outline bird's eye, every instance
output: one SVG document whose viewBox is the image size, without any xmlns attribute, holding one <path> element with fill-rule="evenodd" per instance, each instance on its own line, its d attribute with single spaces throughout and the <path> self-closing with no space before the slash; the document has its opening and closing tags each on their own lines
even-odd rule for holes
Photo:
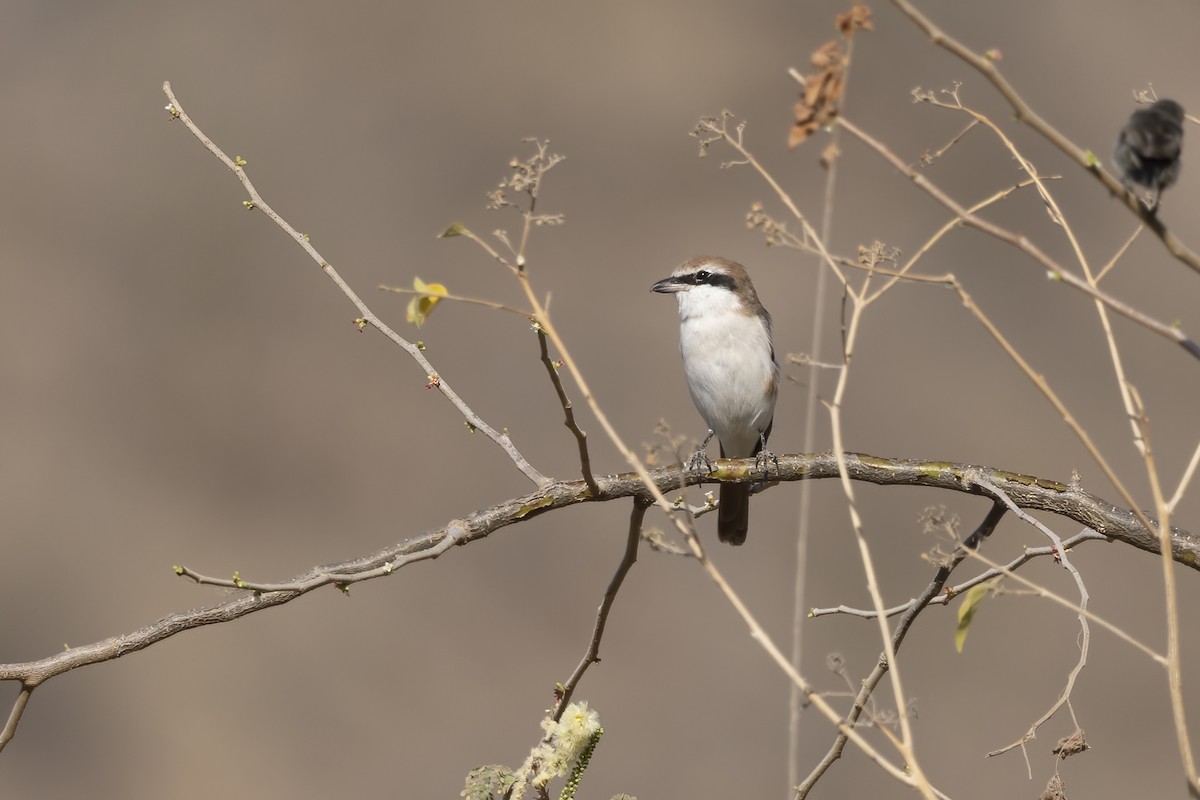
<svg viewBox="0 0 1200 800">
<path fill-rule="evenodd" d="M 709 271 L 705 270 L 701 270 L 696 272 L 694 277 L 697 283 L 703 283 L 707 282 L 711 275 Z"/>
</svg>

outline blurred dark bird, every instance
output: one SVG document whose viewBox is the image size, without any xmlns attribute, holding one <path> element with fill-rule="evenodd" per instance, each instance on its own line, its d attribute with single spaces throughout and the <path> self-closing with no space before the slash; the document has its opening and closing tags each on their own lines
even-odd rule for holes
<svg viewBox="0 0 1200 800">
<path fill-rule="evenodd" d="M 1182 146 L 1184 110 L 1176 101 L 1162 98 L 1148 107 L 1137 109 L 1120 132 L 1115 147 L 1114 162 L 1121 174 L 1122 182 L 1128 190 L 1135 194 L 1151 213 L 1156 213 L 1161 192 L 1173 184 L 1179 176 L 1181 165 L 1180 158 Z"/>
</svg>

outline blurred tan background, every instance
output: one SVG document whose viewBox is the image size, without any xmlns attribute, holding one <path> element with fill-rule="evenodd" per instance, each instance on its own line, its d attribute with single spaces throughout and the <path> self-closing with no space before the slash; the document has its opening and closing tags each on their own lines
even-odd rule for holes
<svg viewBox="0 0 1200 800">
<path fill-rule="evenodd" d="M 404 331 L 404 299 L 373 288 L 423 277 L 473 295 L 518 302 L 515 284 L 466 241 L 434 239 L 454 219 L 483 232 L 518 222 L 483 209 L 485 195 L 535 135 L 569 158 L 549 175 L 542 209 L 566 213 L 567 226 L 536 232 L 530 269 L 606 409 L 630 442 L 650 441 L 659 418 L 698 438 L 703 432 L 681 377 L 674 303 L 647 290 L 686 256 L 713 252 L 747 263 L 774 319 L 779 352 L 810 352 L 815 263 L 745 232 L 742 217 L 755 199 L 781 214 L 764 184 L 747 170 L 718 171 L 727 150 L 700 161 L 687 134 L 698 117 L 728 108 L 749 121 L 746 141 L 816 221 L 821 213 L 823 135 L 793 154 L 784 148 L 796 87 L 786 73 L 832 35 L 837 2 L 641 3 L 7 3 L 0 8 L 0 94 L 5 120 L 0 162 L 0 521 L 0 662 L 30 660 L 146 625 L 167 613 L 224 599 L 172 575 L 171 564 L 268 581 L 375 549 L 530 488 L 497 448 L 473 435 L 410 360 L 375 333 L 357 334 L 348 301 L 264 216 L 243 211 L 238 183 L 163 109 L 162 80 L 170 79 L 187 111 L 231 155 L 241 155 L 265 197 L 317 245 L 382 316 Z M 600 597 L 623 547 L 628 505 L 614 503 L 545 516 L 343 596 L 330 590 L 232 624 L 188 633 L 127 659 L 62 676 L 35 694 L 16 737 L 0 758 L 2 797 L 456 797 L 471 766 L 520 762 L 536 739 L 542 713 L 583 652 Z M 617 602 L 597 665 L 580 688 L 607 728 L 580 797 L 787 797 L 787 683 L 695 563 L 644 552 Z M 902 285 L 867 318 L 845 414 L 848 447 L 881 455 L 963 460 L 1065 480 L 1078 467 L 1089 490 L 1117 499 L 1068 429 L 947 291 Z M 1018 753 L 985 762 L 982 755 L 1017 738 L 1057 695 L 1077 653 L 1074 615 L 1031 597 L 1010 596 L 982 610 L 962 656 L 953 652 L 954 611 L 934 608 L 919 621 L 901 654 L 926 771 L 953 798 L 1036 797 L 1054 766 L 1048 751 L 1072 726 L 1057 717 L 1031 745 L 1032 782 Z M 1103 157 L 1146 82 L 1193 109 L 1200 8 L 1183 0 L 1152 5 L 1084 0 L 990 4 L 925 1 L 922 8 L 972 47 L 1001 49 L 1005 73 L 1047 120 Z M 930 257 L 927 271 L 954 271 L 1078 415 L 1145 505 L 1151 505 L 1091 304 L 995 241 L 960 230 Z M 1180 796 L 1182 786 L 1162 671 L 1101 631 L 1073 699 L 1094 750 L 1063 767 L 1072 797 Z M 524 322 L 477 308 L 443 305 L 420 335 L 444 378 L 548 474 L 576 477 L 575 453 Z M 876 31 L 859 37 L 847 112 L 912 162 L 962 129 L 961 117 L 910 102 L 910 89 L 963 83 L 962 98 L 1007 123 L 1011 115 L 978 75 L 933 47 L 885 3 L 874 4 Z M 833 247 L 845 254 L 878 238 L 911 254 L 948 215 L 856 143 L 845 141 Z M 717 562 L 786 650 L 792 610 L 798 486 L 757 498 L 747 547 L 715 550 Z M 1118 320 L 1125 361 L 1150 410 L 1160 464 L 1171 486 L 1196 444 L 1199 365 L 1170 344 Z M 889 602 L 911 598 L 931 577 L 917 515 L 941 502 L 973 527 L 988 504 L 958 495 L 859 486 L 859 497 Z M 1163 649 L 1159 563 L 1116 543 L 1077 550 L 1097 612 Z M 840 490 L 831 482 L 814 485 L 806 606 L 869 603 Z M 1200 280 L 1145 236 L 1105 284 L 1115 295 L 1200 336 Z M 1103 263 L 1136 226 L 1128 212 L 1024 128 L 1007 127 L 1043 171 L 1066 176 L 1055 188 L 1094 263 Z M 807 623 L 803 672 L 823 689 L 845 689 L 823 664 L 838 651 L 856 683 L 879 653 L 874 623 L 828 617 Z M 975 132 L 927 173 L 965 203 L 1019 180 L 1019 169 L 989 136 Z M 821 785 L 817 797 L 904 796 L 904 791 L 851 751 Z M 1030 193 L 989 212 L 1070 263 L 1065 240 Z M 805 373 L 792 366 L 776 417 L 774 450 L 801 449 Z M 1192 246 L 1200 174 L 1189 163 L 1161 215 Z M 828 723 L 807 713 L 800 757 L 806 773 L 832 740 Z M 1010 519 L 987 546 L 997 559 L 1043 541 Z M 586 412 L 597 471 L 625 469 Z M 1043 562 L 1026 572 L 1071 596 L 1069 576 Z M 1200 603 L 1200 575 L 1181 569 L 1183 609 Z M 839 293 L 829 290 L 826 343 L 837 344 Z M 1196 493 L 1180 507 L 1179 525 L 1198 529 Z M 1189 676 L 1200 657 L 1194 636 L 1184 644 Z M 831 444 L 823 412 L 815 447 Z M 1065 537 L 1078 527 L 1049 519 Z"/>
</svg>

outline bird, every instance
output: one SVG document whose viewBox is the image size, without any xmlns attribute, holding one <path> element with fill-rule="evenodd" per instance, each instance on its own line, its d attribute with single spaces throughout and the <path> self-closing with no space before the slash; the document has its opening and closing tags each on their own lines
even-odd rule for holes
<svg viewBox="0 0 1200 800">
<path fill-rule="evenodd" d="M 1126 189 L 1134 193 L 1151 214 L 1156 213 L 1161 192 L 1175 183 L 1181 169 L 1180 157 L 1182 146 L 1184 111 L 1178 102 L 1162 98 L 1147 107 L 1135 110 L 1118 135 L 1113 158 Z"/>
<path fill-rule="evenodd" d="M 779 382 L 779 366 L 773 349 L 771 316 L 763 306 L 744 266 L 722 257 L 698 256 L 681 263 L 670 276 L 654 283 L 651 291 L 676 295 L 680 320 L 680 350 L 691 398 L 708 427 L 708 435 L 696 456 L 704 459 L 704 450 L 714 434 L 719 440 L 721 458 L 767 457 L 766 442 L 772 430 Z M 747 537 L 751 486 L 746 483 L 722 483 L 719 491 L 718 540 L 741 546 Z"/>
</svg>

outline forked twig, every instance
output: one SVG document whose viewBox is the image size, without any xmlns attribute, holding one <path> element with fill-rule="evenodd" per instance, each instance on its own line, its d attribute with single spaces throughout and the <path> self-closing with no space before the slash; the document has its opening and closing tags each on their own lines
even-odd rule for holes
<svg viewBox="0 0 1200 800">
<path fill-rule="evenodd" d="M 1072 575 L 1079 593 L 1077 618 L 1081 628 L 1079 640 L 1080 655 L 1067 677 L 1065 687 L 1053 704 L 1036 720 L 1032 723 L 1024 735 L 1012 743 L 988 753 L 988 757 L 998 756 L 1019 747 L 1023 749 L 1025 744 L 1036 736 L 1037 730 L 1065 705 L 1074 713 L 1069 704 L 1070 697 L 1077 679 L 1086 665 L 1090 647 L 1090 629 L 1088 615 L 1089 594 L 1081 575 L 1069 559 L 1067 551 L 1060 537 L 1038 520 L 1015 505 L 1003 490 L 983 476 L 976 480 L 997 502 L 1002 504 L 1022 520 L 1050 538 L 1057 551 L 1056 559 Z M 1077 729 L 1078 721 L 1074 720 Z"/>
<path fill-rule="evenodd" d="M 946 589 L 944 593 L 930 599 L 926 605 L 947 605 L 965 591 L 998 577 L 1012 573 L 1028 562 L 1038 558 L 1053 556 L 1059 551 L 1054 545 L 1039 547 L 1027 547 L 1016 557 L 1007 563 L 988 569 L 961 583 Z M 814 618 L 839 614 L 868 619 L 873 619 L 878 615 L 874 609 L 857 608 L 844 605 L 834 607 L 812 608 L 807 616 Z M 1089 528 L 1084 528 L 1078 534 L 1063 540 L 1063 548 L 1068 550 L 1085 541 L 1093 541 L 1108 540 L 1105 536 Z M 907 612 L 917 601 L 916 598 L 885 610 L 885 615 L 891 617 Z"/>
<path fill-rule="evenodd" d="M 966 549 L 960 548 L 947 563 L 939 567 L 933 579 L 923 592 L 910 603 L 892 633 L 891 640 L 893 653 L 899 650 L 907 633 L 919 615 L 942 590 L 951 573 L 969 554 Z M 871 674 L 864 680 L 851 708 L 844 719 L 844 723 L 848 728 L 855 725 L 866 707 L 867 702 L 888 670 L 889 663 L 885 653 L 880 658 Z M 848 739 L 840 732 L 830 749 L 805 780 L 796 788 L 795 800 L 804 800 L 827 770 L 840 758 Z M 988 514 L 968 539 L 976 542 L 990 535 L 995 529 L 1008 509 L 1001 502 L 994 502 Z"/>
<path fill-rule="evenodd" d="M 1115 312 L 1122 315 L 1154 333 L 1180 346 L 1195 358 L 1200 359 L 1200 346 L 1177 327 L 1159 321 L 1124 302 L 1115 298 L 1064 268 L 1027 238 L 999 226 L 972 213 L 948 195 L 926 177 L 897 157 L 890 149 L 842 115 L 837 123 L 876 152 L 919 187 L 955 214 L 966 224 L 1015 247 L 1050 272 L 1053 277 L 1103 303 Z"/>
<path fill-rule="evenodd" d="M 1101 168 L 1095 155 L 1079 147 L 1038 115 L 1003 76 L 993 60 L 975 52 L 944 32 L 907 0 L 892 0 L 893 4 L 929 36 L 933 43 L 947 50 L 978 71 L 994 86 L 1010 105 L 1016 118 L 1022 121 L 1095 177 L 1113 194 L 1121 198 L 1127 207 L 1152 231 L 1160 238 L 1170 253 L 1193 270 L 1200 272 L 1200 258 L 1167 230 L 1161 219 L 1147 211 L 1133 193 L 1127 191 L 1118 180 Z"/>
<path fill-rule="evenodd" d="M 593 493 L 599 493 L 599 489 L 592 471 L 587 443 L 587 434 L 578 426 L 574 413 L 573 405 L 566 392 L 558 372 L 560 364 L 556 364 L 550 357 L 547 342 L 547 337 L 538 324 L 538 339 L 540 351 L 540 358 L 547 371 L 564 413 L 564 424 L 572 433 L 576 439 L 578 447 L 580 464 L 583 479 Z"/>
<path fill-rule="evenodd" d="M 247 208 L 260 210 L 265 214 L 315 261 L 359 311 L 362 323 L 368 324 L 404 350 L 425 372 L 428 379 L 427 386 L 435 388 L 455 406 L 472 428 L 478 430 L 503 449 L 520 471 L 535 485 L 545 485 L 550 480 L 530 464 L 515 446 L 508 434 L 498 431 L 477 415 L 436 370 L 416 344 L 402 337 L 383 322 L 345 281 L 330 263 L 322 257 L 305 234 L 295 229 L 265 201 L 251 182 L 242 165 L 229 158 L 192 120 L 182 107 L 173 92 L 169 82 L 164 82 L 163 90 L 169 101 L 168 110 L 172 118 L 180 120 L 204 147 L 219 160 L 238 178 L 250 197 L 245 203 Z"/>
</svg>

